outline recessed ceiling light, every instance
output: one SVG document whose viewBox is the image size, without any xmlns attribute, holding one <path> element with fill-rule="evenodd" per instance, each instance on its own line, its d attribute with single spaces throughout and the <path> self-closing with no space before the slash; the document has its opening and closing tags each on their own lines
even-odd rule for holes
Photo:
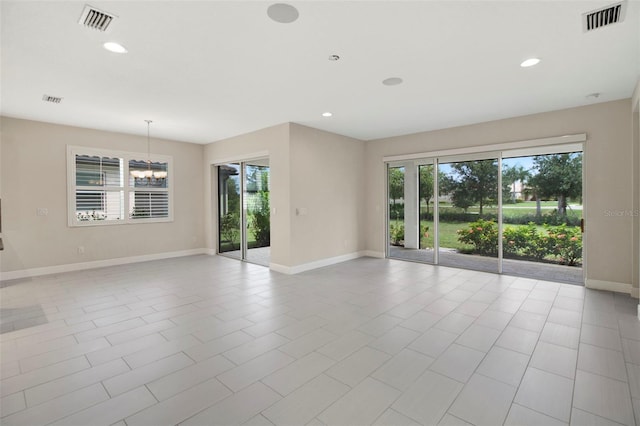
<svg viewBox="0 0 640 426">
<path fill-rule="evenodd" d="M 294 7 L 288 4 L 282 3 L 275 3 L 268 7 L 267 11 L 267 15 L 274 21 L 280 23 L 291 23 L 297 20 L 299 16 L 298 10 Z"/>
<path fill-rule="evenodd" d="M 323 115 L 321 116 L 326 117 L 331 117 L 333 114 L 330 112 L 325 112 L 321 114 Z"/>
<path fill-rule="evenodd" d="M 103 47 L 107 50 L 116 53 L 127 53 L 128 51 L 126 48 L 118 43 L 114 42 L 107 42 L 103 44 Z"/>
<path fill-rule="evenodd" d="M 521 67 L 530 67 L 536 65 L 540 62 L 540 59 L 536 58 L 530 58 L 528 59 L 527 59 L 520 64 Z"/>
<path fill-rule="evenodd" d="M 393 86 L 401 84 L 404 81 L 400 78 L 396 77 L 390 77 L 392 78 L 388 78 L 382 81 L 383 84 L 389 86 Z"/>
</svg>

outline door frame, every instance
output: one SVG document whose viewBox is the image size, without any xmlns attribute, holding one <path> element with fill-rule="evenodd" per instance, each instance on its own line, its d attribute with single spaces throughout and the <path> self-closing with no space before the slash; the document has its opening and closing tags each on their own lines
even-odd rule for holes
<svg viewBox="0 0 640 426">
<path fill-rule="evenodd" d="M 246 226 L 247 222 L 244 196 L 245 184 L 245 164 L 254 161 L 267 159 L 271 165 L 269 151 L 261 151 L 245 155 L 212 160 L 208 163 L 211 170 L 211 224 L 212 240 L 214 247 L 215 254 L 229 258 L 259 265 L 266 266 L 247 260 L 247 253 Z M 228 255 L 219 252 L 220 246 L 219 225 L 220 217 L 218 168 L 227 164 L 240 164 L 240 186 L 239 190 L 241 211 L 240 220 L 241 243 L 240 251 L 241 255 L 240 258 Z"/>
<path fill-rule="evenodd" d="M 422 164 L 432 164 L 434 168 L 434 259 L 432 264 L 439 265 L 438 253 L 439 249 L 439 212 L 437 199 L 439 195 L 438 168 L 440 163 L 460 161 L 469 161 L 498 158 L 498 269 L 496 273 L 503 274 L 503 250 L 502 237 L 503 233 L 502 182 L 502 164 L 503 158 L 513 158 L 519 155 L 526 156 L 538 155 L 569 152 L 582 152 L 582 216 L 583 224 L 587 223 L 586 160 L 587 154 L 586 133 L 531 140 L 511 142 L 473 147 L 444 150 L 413 154 L 383 157 L 383 161 L 385 173 L 385 185 L 384 192 L 386 205 L 384 223 L 384 231 L 385 257 L 390 259 L 390 247 L 389 220 L 390 214 L 389 191 L 389 168 L 405 165 L 412 160 L 416 169 Z M 587 239 L 586 224 L 582 236 L 582 277 L 581 284 L 586 286 L 587 272 Z M 417 178 L 419 186 L 419 172 Z"/>
</svg>

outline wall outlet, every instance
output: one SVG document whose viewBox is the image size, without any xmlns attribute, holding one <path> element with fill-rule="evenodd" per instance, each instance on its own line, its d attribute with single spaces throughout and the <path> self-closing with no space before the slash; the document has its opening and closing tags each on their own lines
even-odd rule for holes
<svg viewBox="0 0 640 426">
<path fill-rule="evenodd" d="M 36 211 L 37 216 L 47 216 L 48 214 L 48 209 L 46 208 L 37 208 Z"/>
<path fill-rule="evenodd" d="M 85 247 L 83 246 L 78 246 L 77 248 L 77 252 L 79 255 L 83 255 L 85 252 Z"/>
</svg>

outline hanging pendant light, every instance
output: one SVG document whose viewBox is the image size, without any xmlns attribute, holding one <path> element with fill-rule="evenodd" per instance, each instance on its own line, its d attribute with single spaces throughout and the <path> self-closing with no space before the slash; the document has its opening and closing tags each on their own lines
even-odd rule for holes
<svg viewBox="0 0 640 426">
<path fill-rule="evenodd" d="M 152 120 L 144 120 L 147 124 L 147 170 L 131 170 L 130 173 L 134 178 L 141 179 L 150 179 L 154 175 L 151 169 L 150 148 L 150 125 L 152 122 Z"/>
</svg>

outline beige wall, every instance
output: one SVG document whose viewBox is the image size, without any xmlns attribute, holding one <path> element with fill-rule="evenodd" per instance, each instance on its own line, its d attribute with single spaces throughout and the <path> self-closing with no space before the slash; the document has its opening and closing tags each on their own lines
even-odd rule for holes
<svg viewBox="0 0 640 426">
<path fill-rule="evenodd" d="M 587 278 L 594 283 L 604 281 L 630 286 L 632 266 L 632 219 L 629 215 L 617 216 L 607 215 L 607 211 L 627 211 L 632 209 L 632 155 L 630 110 L 631 99 L 618 101 L 461 127 L 378 140 L 368 142 L 366 154 L 367 209 L 368 213 L 366 220 L 367 250 L 384 253 L 384 218 L 385 194 L 383 156 L 389 156 L 485 145 L 582 133 L 587 133 L 584 162 L 586 173 L 585 215 L 587 231 L 586 248 Z"/>
<path fill-rule="evenodd" d="M 290 254 L 290 203 L 289 186 L 290 182 L 289 137 L 289 123 L 275 126 L 213 143 L 205 146 L 204 151 L 205 186 L 204 193 L 205 201 L 205 228 L 206 246 L 215 253 L 218 242 L 216 228 L 217 221 L 215 176 L 212 172 L 212 165 L 227 162 L 234 162 L 255 158 L 255 155 L 268 154 L 270 167 L 271 246 L 271 262 L 283 265 L 288 265 Z"/>
<path fill-rule="evenodd" d="M 293 213 L 291 227 L 292 240 L 291 265 L 299 265 L 323 259 L 355 253 L 364 249 L 363 224 L 365 195 L 364 190 L 364 164 L 365 142 L 291 123 L 291 205 Z M 296 215 L 296 209 L 306 209 L 306 215 Z"/>
<path fill-rule="evenodd" d="M 90 147 L 137 152 L 146 152 L 146 137 L 145 137 L 1 117 L 1 180 L 3 235 L 5 250 L 2 254 L 0 271 L 5 272 L 126 257 L 199 249 L 204 247 L 203 202 L 203 172 L 201 167 L 193 167 L 201 162 L 203 146 L 152 138 L 152 153 L 173 156 L 174 210 L 174 222 L 167 223 L 80 227 L 67 227 L 67 145 Z M 48 208 L 48 216 L 36 216 L 36 208 Z M 83 255 L 78 254 L 78 246 L 86 248 Z"/>
<path fill-rule="evenodd" d="M 173 156 L 175 177 L 174 200 L 174 223 L 120 225 L 104 227 L 68 228 L 67 222 L 66 179 L 66 145 L 73 145 L 139 152 L 146 146 L 144 137 L 7 118 L 2 118 L 0 144 L 0 192 L 3 210 L 3 235 L 6 249 L 0 256 L 0 268 L 3 272 L 195 249 L 206 247 L 214 251 L 217 244 L 215 231 L 216 201 L 211 164 L 251 159 L 257 155 L 269 157 L 271 169 L 272 263 L 293 270 L 298 266 L 365 251 L 382 254 L 384 250 L 385 191 L 383 157 L 486 145 L 580 133 L 587 133 L 584 164 L 586 172 L 585 216 L 587 221 L 586 258 L 589 281 L 607 283 L 638 286 L 640 242 L 640 224 L 634 215 L 608 216 L 609 211 L 636 211 L 640 203 L 640 171 L 639 112 L 636 98 L 625 100 L 474 125 L 365 142 L 294 124 L 287 123 L 204 146 L 154 139 L 152 152 Z M 35 216 L 38 207 L 48 208 L 49 216 Z M 77 246 L 86 247 L 84 255 L 78 255 Z M 306 214 L 295 214 L 306 208 Z"/>
<path fill-rule="evenodd" d="M 271 236 L 271 264 L 284 269 L 356 252 L 362 249 L 364 242 L 361 236 L 364 196 L 363 191 L 363 172 L 364 142 L 334 134 L 291 123 L 280 125 L 210 144 L 205 147 L 205 195 L 207 200 L 205 208 L 207 247 L 215 251 L 217 243 L 215 177 L 211 165 L 225 162 L 246 160 L 262 153 L 268 154 L 270 166 Z M 306 214 L 297 214 L 306 209 Z"/>
</svg>

